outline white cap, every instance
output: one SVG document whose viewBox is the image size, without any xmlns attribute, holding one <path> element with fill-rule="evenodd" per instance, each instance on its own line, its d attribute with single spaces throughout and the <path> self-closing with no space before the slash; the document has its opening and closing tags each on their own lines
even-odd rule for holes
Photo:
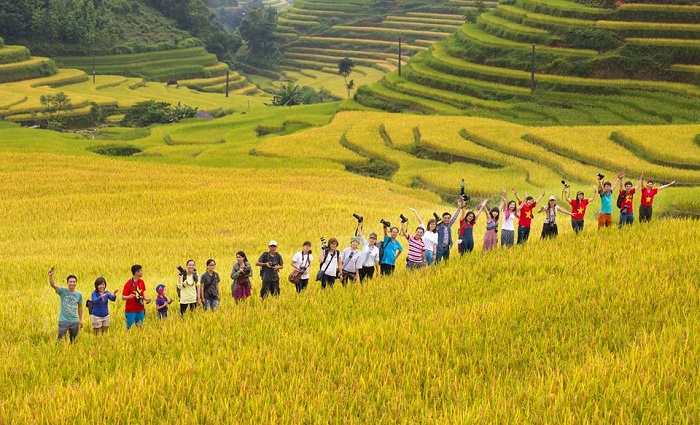
<svg viewBox="0 0 700 425">
<path fill-rule="evenodd" d="M 271 240 L 268 245 L 269 246 L 276 246 L 278 245 L 276 241 L 275 240 Z"/>
<path fill-rule="evenodd" d="M 551 200 L 555 200 L 556 202 L 556 197 L 553 195 L 549 197 L 550 202 Z"/>
</svg>

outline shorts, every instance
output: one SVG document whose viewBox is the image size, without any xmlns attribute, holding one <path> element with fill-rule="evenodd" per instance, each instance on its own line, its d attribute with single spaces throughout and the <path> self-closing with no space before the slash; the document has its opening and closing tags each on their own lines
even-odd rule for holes
<svg viewBox="0 0 700 425">
<path fill-rule="evenodd" d="M 66 333 L 69 333 L 70 342 L 72 343 L 77 336 L 79 331 L 79 322 L 58 322 L 58 336 L 57 340 L 62 340 L 65 336 Z"/>
<path fill-rule="evenodd" d="M 110 326 L 110 316 L 108 315 L 104 317 L 94 316 L 93 314 L 92 319 L 92 327 L 95 329 L 106 328 Z"/>
<path fill-rule="evenodd" d="M 126 328 L 129 329 L 135 324 L 139 326 L 143 323 L 145 316 L 145 310 L 139 312 L 125 312 L 126 322 Z"/>
</svg>

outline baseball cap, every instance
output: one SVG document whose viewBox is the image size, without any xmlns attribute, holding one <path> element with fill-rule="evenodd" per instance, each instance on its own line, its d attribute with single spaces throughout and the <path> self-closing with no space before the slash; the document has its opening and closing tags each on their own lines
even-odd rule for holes
<svg viewBox="0 0 700 425">
<path fill-rule="evenodd" d="M 268 245 L 269 246 L 276 246 L 278 245 L 276 241 L 275 240 L 271 240 Z"/>
<path fill-rule="evenodd" d="M 556 202 L 556 197 L 553 195 L 549 197 L 550 202 L 551 200 L 555 200 Z"/>
</svg>

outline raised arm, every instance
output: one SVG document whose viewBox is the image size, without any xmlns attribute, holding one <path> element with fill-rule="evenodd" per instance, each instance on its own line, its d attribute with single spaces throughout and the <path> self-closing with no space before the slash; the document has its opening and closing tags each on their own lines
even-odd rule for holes
<svg viewBox="0 0 700 425">
<path fill-rule="evenodd" d="M 517 190 L 514 188 L 512 188 L 512 191 L 519 205 L 520 204 L 522 203 L 522 201 L 519 196 L 518 197 Z"/>
<path fill-rule="evenodd" d="M 504 188 L 501 193 L 501 201 L 499 205 L 499 211 L 502 213 L 504 213 L 507 206 L 507 192 L 505 188 Z"/>
<path fill-rule="evenodd" d="M 541 202 L 545 195 L 545 191 L 543 191 L 539 198 L 538 198 L 534 201 L 539 204 Z"/>
<path fill-rule="evenodd" d="M 568 186 L 564 186 L 562 193 L 562 200 L 566 202 L 568 202 L 570 198 L 569 199 L 570 193 L 570 187 Z"/>
<path fill-rule="evenodd" d="M 593 189 L 593 193 L 592 195 L 588 200 L 589 203 L 594 201 L 598 192 L 598 189 L 594 184 Z"/>
<path fill-rule="evenodd" d="M 615 190 L 620 184 L 625 175 L 626 174 L 622 171 L 621 170 L 618 174 L 617 179 L 613 185 L 611 191 L 613 191 L 614 193 Z"/>
<path fill-rule="evenodd" d="M 642 172 L 638 181 L 637 185 L 635 187 L 635 191 L 640 189 L 640 186 L 641 188 L 643 183 L 644 177 L 644 173 Z"/>
<path fill-rule="evenodd" d="M 48 273 L 49 283 L 52 288 L 54 291 L 58 291 L 59 287 L 58 286 L 55 282 L 54 277 L 54 267 L 51 267 L 51 268 Z"/>
<path fill-rule="evenodd" d="M 425 227 L 424 223 L 421 218 L 417 212 L 414 208 L 409 208 L 410 211 L 413 212 L 418 222 L 421 227 L 425 228 Z"/>
<path fill-rule="evenodd" d="M 454 214 L 453 214 L 449 223 L 445 223 L 449 229 L 455 222 L 459 216 L 460 215 L 460 211 L 463 211 L 462 206 L 463 208 L 463 203 L 461 199 L 462 198 L 458 198 L 457 203 L 457 208 Z"/>
<path fill-rule="evenodd" d="M 675 184 L 676 182 L 674 179 L 673 181 L 665 185 L 660 186 L 656 189 L 659 191 L 671 186 Z"/>
<path fill-rule="evenodd" d="M 479 217 L 479 215 L 483 212 L 486 207 L 487 209 L 487 204 L 488 200 L 486 199 L 480 203 L 479 207 L 475 214 L 475 219 Z"/>
</svg>

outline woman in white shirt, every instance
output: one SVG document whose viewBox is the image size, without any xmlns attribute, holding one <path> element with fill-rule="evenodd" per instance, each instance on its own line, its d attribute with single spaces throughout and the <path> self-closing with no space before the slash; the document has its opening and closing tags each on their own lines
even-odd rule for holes
<svg viewBox="0 0 700 425">
<path fill-rule="evenodd" d="M 509 247 L 513 246 L 515 242 L 514 219 L 519 217 L 517 213 L 517 205 L 515 200 L 508 201 L 506 197 L 507 190 L 504 188 L 502 192 L 502 201 L 499 207 L 501 210 L 502 223 L 501 234 L 501 247 Z"/>
<path fill-rule="evenodd" d="M 435 259 L 435 255 L 437 251 L 438 234 L 436 230 L 437 228 L 437 221 L 434 219 L 430 219 L 426 227 L 416 210 L 412 208 L 408 209 L 413 212 L 416 217 L 420 227 L 426 230 L 425 231 L 422 238 L 425 244 L 425 259 L 427 265 L 432 265 Z"/>
<path fill-rule="evenodd" d="M 333 287 L 333 286 L 337 277 L 342 279 L 342 265 L 339 251 L 338 250 L 338 241 L 335 237 L 328 240 L 328 249 L 322 250 L 321 259 L 320 257 L 322 274 L 321 283 L 322 289 L 324 289 L 328 286 Z"/>
<path fill-rule="evenodd" d="M 359 271 L 362 267 L 362 254 L 359 248 L 360 239 L 354 235 L 351 239 L 351 246 L 345 249 L 341 255 L 342 273 L 342 282 L 343 286 L 347 285 L 348 280 L 349 281 L 359 282 Z"/>
<path fill-rule="evenodd" d="M 362 230 L 362 223 L 358 223 L 357 235 L 359 236 L 362 247 L 361 255 L 362 259 L 362 267 L 359 271 L 360 282 L 362 283 L 365 279 L 372 279 L 375 273 L 379 273 L 379 249 L 376 245 L 377 239 L 377 233 L 370 233 L 369 240 L 365 240 Z"/>
<path fill-rule="evenodd" d="M 309 269 L 310 265 L 313 260 L 313 256 L 311 250 L 311 241 L 304 241 L 302 250 L 294 254 L 292 261 L 292 268 L 302 273 L 301 278 L 298 283 L 295 284 L 297 293 L 299 293 L 307 287 L 309 280 Z"/>
</svg>

